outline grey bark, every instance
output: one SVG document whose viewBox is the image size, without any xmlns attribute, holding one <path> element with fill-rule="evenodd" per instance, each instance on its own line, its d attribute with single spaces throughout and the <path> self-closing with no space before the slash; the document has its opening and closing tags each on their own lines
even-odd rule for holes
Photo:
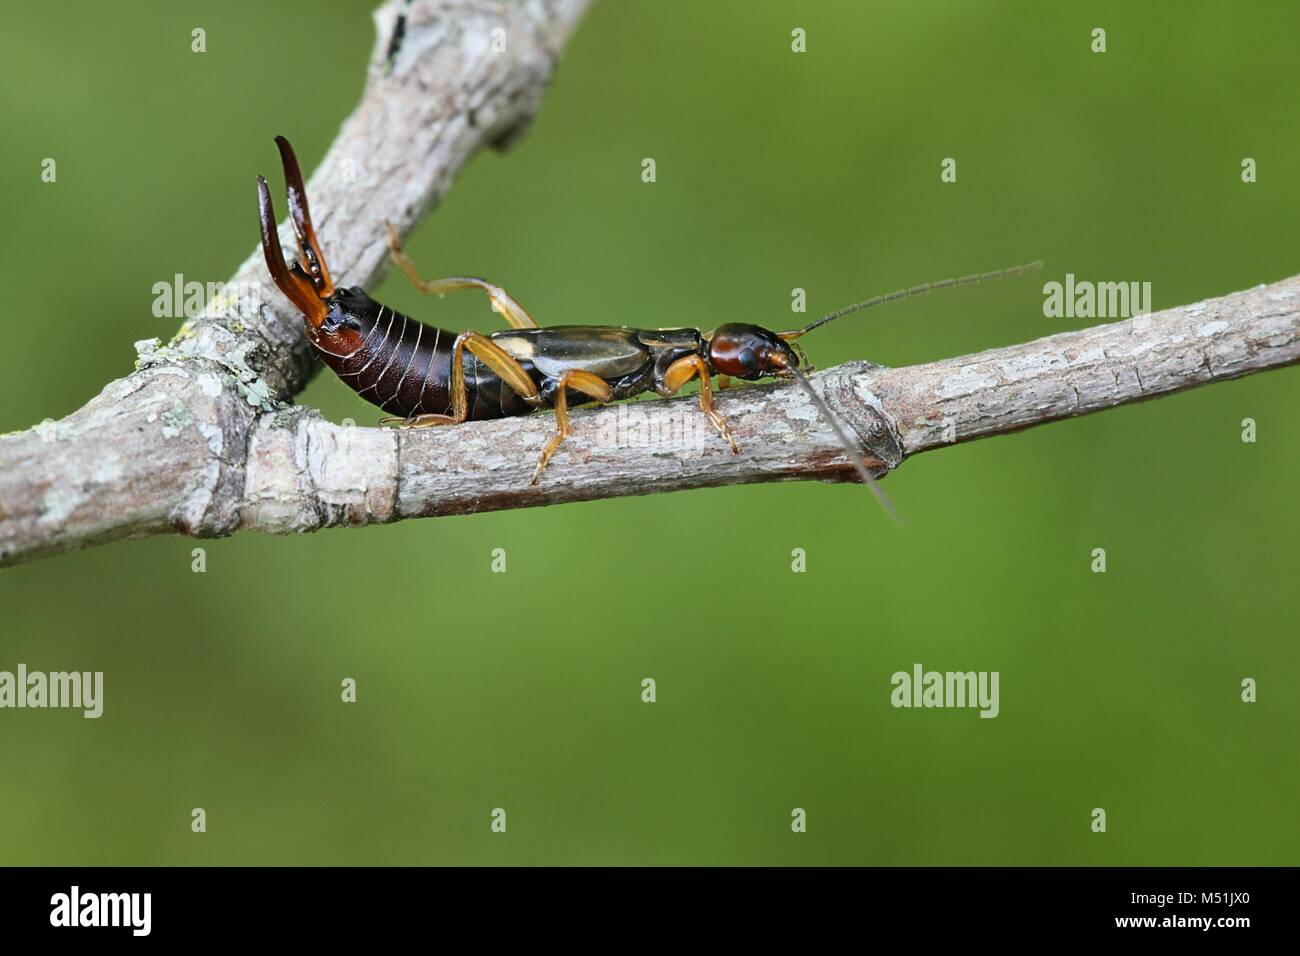
<svg viewBox="0 0 1300 956">
<path fill-rule="evenodd" d="M 232 280 L 258 286 L 254 300 L 228 303 L 185 325 L 170 344 L 140 343 L 140 367 L 65 419 L 0 437 L 0 566 L 122 538 L 174 532 L 204 538 L 250 529 L 282 533 L 756 481 L 857 478 L 834 433 L 796 387 L 776 384 L 722 392 L 719 402 L 742 448 L 732 456 L 690 397 L 574 413 L 574 430 L 537 487 L 528 485 L 538 451 L 554 427 L 547 415 L 413 432 L 334 425 L 312 409 L 284 404 L 305 385 L 314 368 L 299 316 L 270 284 L 258 250 Z M 386 2 L 375 14 L 378 34 L 365 93 L 308 186 L 327 261 L 345 283 L 367 285 L 385 264 L 384 217 L 406 234 L 448 188 L 455 173 L 480 147 L 509 142 L 535 113 L 561 47 L 590 0 L 539 0 L 516 4 Z M 967 356 L 893 370 L 855 361 L 812 377 L 833 409 L 856 431 L 878 476 L 920 451 L 1096 411 L 1300 361 L 1300 276 L 1204 302 Z M 397 16 L 406 15 L 405 39 L 389 59 Z M 492 52 L 492 29 L 505 28 L 506 52 Z"/>
</svg>

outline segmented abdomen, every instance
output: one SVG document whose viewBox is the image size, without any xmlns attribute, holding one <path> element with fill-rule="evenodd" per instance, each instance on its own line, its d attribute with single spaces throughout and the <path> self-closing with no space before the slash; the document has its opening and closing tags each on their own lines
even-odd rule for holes
<svg viewBox="0 0 1300 956">
<path fill-rule="evenodd" d="M 312 344 L 341 380 L 365 399 L 393 416 L 410 419 L 422 414 L 451 415 L 452 408 L 450 395 L 452 355 L 457 334 L 422 323 L 383 305 L 371 327 L 363 331 L 341 329 L 332 333 L 323 329 Z M 534 410 L 467 351 L 462 358 L 465 373 L 468 413 L 470 419 L 490 419 L 527 413 Z"/>
</svg>

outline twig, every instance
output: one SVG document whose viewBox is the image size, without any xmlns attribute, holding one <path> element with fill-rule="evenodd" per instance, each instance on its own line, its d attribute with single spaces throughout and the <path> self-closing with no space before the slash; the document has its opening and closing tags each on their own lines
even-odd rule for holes
<svg viewBox="0 0 1300 956">
<path fill-rule="evenodd" d="M 538 450 L 554 426 L 546 415 L 408 432 L 332 425 L 311 409 L 283 404 L 304 386 L 314 367 L 297 313 L 270 287 L 257 251 L 232 280 L 267 287 L 261 302 L 192 321 L 166 346 L 143 345 L 140 368 L 61 421 L 0 437 L 0 566 L 126 537 L 175 532 L 202 537 L 253 529 L 280 533 L 756 481 L 857 479 L 833 432 L 798 388 L 777 384 L 724 392 L 718 401 L 743 450 L 733 457 L 691 398 L 624 405 L 574 415 L 575 430 L 537 487 L 528 485 Z M 534 113 L 563 43 L 589 0 L 515 4 L 479 2 L 390 2 L 376 12 L 378 35 L 365 94 L 308 186 L 330 267 L 349 284 L 367 284 L 385 264 L 384 217 L 406 233 L 447 189 L 453 175 L 478 148 L 511 139 Z M 916 452 L 1095 411 L 1300 361 L 1300 277 L 1205 302 L 968 356 L 894 370 L 853 362 L 815 375 L 812 382 L 870 449 L 874 473 L 882 475 Z M 506 29 L 506 52 L 495 53 L 487 39 L 495 27 Z"/>
</svg>

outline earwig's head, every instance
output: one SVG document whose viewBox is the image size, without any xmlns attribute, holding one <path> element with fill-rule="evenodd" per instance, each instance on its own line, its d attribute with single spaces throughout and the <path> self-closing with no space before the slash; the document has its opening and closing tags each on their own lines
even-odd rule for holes
<svg viewBox="0 0 1300 956">
<path fill-rule="evenodd" d="M 779 334 L 756 325 L 743 323 L 727 323 L 716 328 L 708 339 L 708 360 L 716 374 L 752 381 L 765 377 L 777 376 L 788 377 L 790 368 L 798 369 L 806 363 L 800 352 L 785 341 Z"/>
<path fill-rule="evenodd" d="M 309 214 L 305 190 L 299 165 L 291 146 L 283 136 L 276 136 L 276 142 L 280 150 L 286 183 L 290 216 L 298 242 L 300 259 L 287 267 L 279 240 L 275 214 L 265 177 L 258 176 L 258 193 L 262 246 L 270 274 L 278 287 L 301 311 L 312 329 L 317 329 L 325 322 L 335 290 L 319 246 Z"/>
</svg>

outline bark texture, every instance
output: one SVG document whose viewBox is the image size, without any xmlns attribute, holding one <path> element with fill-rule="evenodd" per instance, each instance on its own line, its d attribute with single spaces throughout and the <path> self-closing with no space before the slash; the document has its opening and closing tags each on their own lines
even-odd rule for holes
<svg viewBox="0 0 1300 956">
<path fill-rule="evenodd" d="M 690 397 L 574 413 L 575 430 L 536 487 L 528 485 L 538 451 L 554 427 L 549 415 L 410 432 L 333 425 L 311 409 L 287 404 L 315 370 L 299 316 L 271 284 L 258 249 L 232 279 L 254 295 L 216 304 L 167 343 L 138 342 L 139 368 L 66 418 L 0 437 L 0 566 L 122 538 L 164 533 L 217 537 L 248 529 L 281 533 L 756 481 L 857 478 L 834 433 L 799 389 L 787 384 L 724 391 L 718 399 L 742 449 L 732 456 Z M 386 264 L 385 217 L 405 235 L 447 190 L 455 174 L 479 148 L 509 143 L 535 114 L 563 44 L 590 0 L 390 2 L 376 10 L 377 35 L 364 94 L 307 187 L 329 268 L 347 284 L 367 285 Z M 1198 303 L 972 355 L 898 369 L 853 362 L 814 375 L 814 385 L 860 437 L 876 474 L 883 475 L 917 452 L 1100 410 L 1300 361 L 1300 277 Z M 291 231 L 281 227 L 282 244 L 293 249 Z"/>
</svg>

